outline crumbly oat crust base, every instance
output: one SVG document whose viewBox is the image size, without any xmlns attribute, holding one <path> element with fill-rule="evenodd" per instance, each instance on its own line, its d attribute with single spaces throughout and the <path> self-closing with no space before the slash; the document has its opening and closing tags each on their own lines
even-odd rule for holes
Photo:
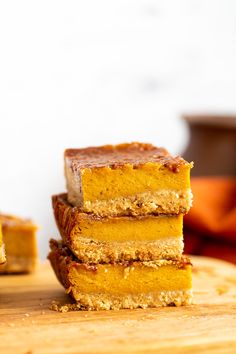
<svg viewBox="0 0 236 354">
<path fill-rule="evenodd" d="M 181 290 L 177 291 L 163 291 L 154 293 L 146 294 L 132 294 L 124 296 L 112 296 L 104 294 L 91 294 L 73 293 L 73 295 L 77 301 L 77 302 L 70 304 L 61 305 L 57 302 L 53 301 L 51 305 L 51 309 L 59 312 L 63 312 L 83 310 L 110 310 L 131 309 L 142 308 L 144 309 L 149 307 L 156 308 L 154 307 L 173 306 L 181 306 L 188 305 L 192 304 L 192 290 Z"/>
<path fill-rule="evenodd" d="M 121 261 L 153 261 L 159 259 L 176 259 L 180 258 L 183 252 L 184 245 L 182 236 L 178 237 L 171 237 L 160 239 L 156 241 L 135 241 L 119 242 L 95 241 L 91 239 L 83 237 L 79 237 L 75 239 L 71 238 L 68 242 L 67 245 L 79 260 L 84 263 L 107 263 Z M 67 238 L 63 241 L 66 242 Z"/>
<path fill-rule="evenodd" d="M 180 191 L 168 190 L 161 190 L 154 192 L 147 192 L 134 196 L 126 197 L 122 197 L 110 200 L 84 201 L 81 209 L 85 212 L 90 213 L 104 217 L 105 216 L 130 215 L 135 216 L 139 215 L 160 214 L 177 214 L 181 213 L 186 214 L 190 209 L 192 202 L 192 194 L 190 189 Z M 78 196 L 69 190 L 68 193 L 68 200 L 72 205 L 76 206 L 81 204 L 81 200 L 78 200 Z"/>
</svg>

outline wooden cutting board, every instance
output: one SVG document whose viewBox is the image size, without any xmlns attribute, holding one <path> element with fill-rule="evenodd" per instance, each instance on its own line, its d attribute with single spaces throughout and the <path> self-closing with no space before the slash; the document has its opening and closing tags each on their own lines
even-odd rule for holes
<svg viewBox="0 0 236 354">
<path fill-rule="evenodd" d="M 50 310 L 49 306 L 52 300 L 57 300 L 61 302 L 68 302 L 68 298 L 59 284 L 48 264 L 41 265 L 37 273 L 33 275 L 13 276 L 1 276 L 0 281 L 0 353 L 26 353 L 30 354 L 45 353 L 158 353 L 182 354 L 187 353 L 236 353 L 236 267 L 225 262 L 207 258 L 193 257 L 195 304 L 188 307 L 112 311 L 90 312 L 78 312 L 58 313 Z"/>
</svg>

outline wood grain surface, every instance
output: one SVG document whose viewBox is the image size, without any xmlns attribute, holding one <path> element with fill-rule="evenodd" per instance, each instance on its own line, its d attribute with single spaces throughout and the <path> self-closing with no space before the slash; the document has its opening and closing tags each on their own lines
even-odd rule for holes
<svg viewBox="0 0 236 354">
<path fill-rule="evenodd" d="M 70 301 L 58 283 L 48 263 L 42 264 L 34 275 L 12 276 L 1 276 L 0 281 L 0 353 L 26 353 L 30 354 L 45 353 L 167 353 L 174 354 L 183 353 L 236 353 L 236 267 L 228 263 L 214 259 L 193 257 L 194 269 L 194 282 L 195 304 L 191 306 L 178 308 L 172 307 L 168 308 L 93 312 L 79 312 L 57 313 L 49 309 L 52 299 L 65 303 Z"/>
</svg>

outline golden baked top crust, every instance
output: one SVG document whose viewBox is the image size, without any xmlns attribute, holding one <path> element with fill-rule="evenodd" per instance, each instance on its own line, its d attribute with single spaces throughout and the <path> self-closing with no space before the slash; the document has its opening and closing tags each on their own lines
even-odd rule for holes
<svg viewBox="0 0 236 354">
<path fill-rule="evenodd" d="M 35 231 L 38 227 L 29 219 L 24 219 L 16 216 L 5 214 L 0 214 L 0 223 L 2 226 L 3 231 L 8 228 L 20 228 L 35 229 Z"/>
<path fill-rule="evenodd" d="M 173 172 L 178 172 L 180 167 L 185 165 L 189 165 L 189 163 L 179 156 L 172 157 L 166 149 L 154 146 L 150 144 L 135 142 L 127 143 L 116 145 L 106 145 L 98 147 L 91 147 L 79 149 L 66 149 L 64 155 L 66 160 L 71 162 L 71 169 L 75 172 L 83 168 L 92 168 L 109 167 L 115 169 L 121 167 L 126 164 L 130 164 L 135 167 L 149 162 L 161 164 Z"/>
</svg>

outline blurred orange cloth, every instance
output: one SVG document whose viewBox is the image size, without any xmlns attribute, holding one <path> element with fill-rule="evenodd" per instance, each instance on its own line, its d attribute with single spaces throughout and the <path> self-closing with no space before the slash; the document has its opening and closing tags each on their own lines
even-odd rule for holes
<svg viewBox="0 0 236 354">
<path fill-rule="evenodd" d="M 185 230 L 185 253 L 198 254 L 220 258 L 236 263 L 236 177 L 192 177 L 191 182 L 193 197 L 193 206 L 188 215 L 186 215 L 184 220 Z"/>
</svg>

